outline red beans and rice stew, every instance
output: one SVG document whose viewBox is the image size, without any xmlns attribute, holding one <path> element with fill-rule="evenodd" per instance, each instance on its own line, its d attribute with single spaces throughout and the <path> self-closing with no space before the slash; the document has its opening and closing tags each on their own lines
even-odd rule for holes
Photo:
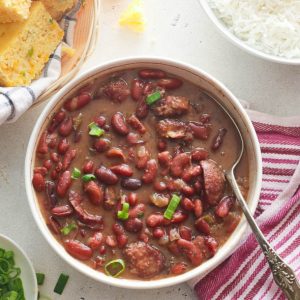
<svg viewBox="0 0 300 300">
<path fill-rule="evenodd" d="M 239 223 L 241 212 L 231 191 L 227 184 L 223 173 L 238 151 L 236 132 L 227 116 L 198 86 L 160 70 L 126 70 L 121 73 L 94 80 L 79 90 L 55 111 L 41 133 L 37 147 L 32 181 L 45 221 L 56 238 L 69 254 L 93 268 L 115 277 L 148 280 L 178 275 L 198 266 L 215 255 Z M 242 191 L 246 196 L 248 189 L 247 185 L 248 169 L 247 158 L 245 154 L 236 174 Z"/>
</svg>

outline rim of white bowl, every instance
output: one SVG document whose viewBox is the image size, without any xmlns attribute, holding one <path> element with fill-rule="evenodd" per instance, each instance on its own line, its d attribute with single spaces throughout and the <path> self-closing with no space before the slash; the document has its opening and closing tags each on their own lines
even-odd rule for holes
<svg viewBox="0 0 300 300">
<path fill-rule="evenodd" d="M 132 64 L 164 64 L 172 67 L 176 67 L 201 76 L 217 85 L 230 100 L 237 109 L 244 120 L 251 140 L 254 147 L 256 162 L 256 167 L 258 171 L 256 175 L 256 185 L 253 192 L 250 209 L 253 214 L 257 206 L 261 186 L 262 174 L 261 153 L 257 137 L 253 126 L 243 107 L 234 95 L 220 82 L 208 74 L 204 71 L 189 64 L 162 57 L 152 56 L 146 56 L 144 57 L 128 57 L 109 61 L 94 67 L 82 73 L 60 90 L 48 103 L 44 108 L 35 125 L 28 144 L 25 161 L 25 184 L 28 202 L 37 225 L 42 234 L 55 252 L 66 262 L 78 271 L 91 278 L 100 282 L 119 287 L 134 289 L 148 289 L 161 288 L 178 284 L 208 273 L 218 265 L 234 251 L 246 229 L 246 220 L 244 215 L 237 228 L 213 258 L 205 262 L 199 266 L 181 275 L 154 280 L 142 280 L 122 279 L 110 277 L 99 271 L 97 271 L 69 255 L 58 241 L 54 237 L 48 228 L 44 220 L 37 202 L 35 196 L 31 181 L 32 172 L 32 161 L 36 144 L 40 131 L 47 117 L 55 105 L 59 102 L 61 98 L 71 90 L 75 88 L 77 84 L 84 79 L 118 66 L 124 66 Z"/>
<path fill-rule="evenodd" d="M 235 45 L 249 53 L 257 57 L 264 59 L 268 61 L 275 62 L 280 64 L 293 65 L 300 65 L 300 58 L 288 58 L 269 54 L 252 47 L 232 33 L 220 19 L 216 15 L 206 0 L 198 0 L 206 14 L 209 18 L 211 22 L 215 25 L 224 36 Z"/>
<path fill-rule="evenodd" d="M 0 239 L 6 240 L 9 244 L 11 244 L 13 248 L 20 252 L 21 256 L 24 258 L 21 258 L 25 261 L 32 276 L 33 285 L 34 295 L 33 294 L 34 298 L 32 299 L 37 299 L 38 293 L 38 287 L 37 283 L 35 270 L 31 261 L 26 253 L 21 246 L 20 246 L 13 240 L 7 236 L 3 234 L 0 233 Z M 27 287 L 23 286 L 24 290 L 25 294 L 26 297 L 26 292 L 25 288 Z M 22 268 L 21 270 L 21 277 L 22 275 Z M 23 285 L 24 285 L 24 282 L 22 280 Z M 17 267 L 20 267 L 18 264 Z"/>
</svg>

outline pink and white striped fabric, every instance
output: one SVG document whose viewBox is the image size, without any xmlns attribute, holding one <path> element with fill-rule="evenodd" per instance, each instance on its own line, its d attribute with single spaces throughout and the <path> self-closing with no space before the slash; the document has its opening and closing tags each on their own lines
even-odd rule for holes
<svg viewBox="0 0 300 300">
<path fill-rule="evenodd" d="M 263 178 L 262 189 L 258 206 L 255 214 L 256 220 L 267 239 L 286 262 L 290 264 L 300 279 L 300 162 L 300 117 L 290 118 L 279 118 L 252 111 L 248 111 L 257 133 L 261 147 L 263 163 Z M 282 300 L 286 298 L 274 282 L 270 269 L 253 235 L 249 233 L 243 244 L 225 261 L 205 277 L 198 282 L 194 280 L 190 284 L 194 287 L 199 299 L 204 300 L 227 300 L 246 299 L 263 300 L 267 299 Z"/>
</svg>

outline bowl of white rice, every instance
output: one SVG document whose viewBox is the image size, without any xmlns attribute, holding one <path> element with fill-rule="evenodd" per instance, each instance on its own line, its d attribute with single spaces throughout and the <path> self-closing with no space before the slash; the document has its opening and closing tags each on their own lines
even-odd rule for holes
<svg viewBox="0 0 300 300">
<path fill-rule="evenodd" d="M 271 61 L 279 63 L 295 65 L 300 65 L 300 0 L 199 0 L 204 10 L 208 16 L 217 27 L 231 42 L 250 53 L 258 57 Z"/>
</svg>

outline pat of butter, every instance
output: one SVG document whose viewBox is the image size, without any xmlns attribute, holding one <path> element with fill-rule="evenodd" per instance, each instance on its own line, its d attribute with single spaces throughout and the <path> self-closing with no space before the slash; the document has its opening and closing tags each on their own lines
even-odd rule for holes
<svg viewBox="0 0 300 300">
<path fill-rule="evenodd" d="M 122 14 L 119 20 L 119 24 L 122 26 L 127 27 L 133 30 L 133 31 L 140 32 L 144 31 L 145 26 L 144 15 L 143 17 L 142 6 L 142 1 L 140 0 L 133 0 Z"/>
</svg>

